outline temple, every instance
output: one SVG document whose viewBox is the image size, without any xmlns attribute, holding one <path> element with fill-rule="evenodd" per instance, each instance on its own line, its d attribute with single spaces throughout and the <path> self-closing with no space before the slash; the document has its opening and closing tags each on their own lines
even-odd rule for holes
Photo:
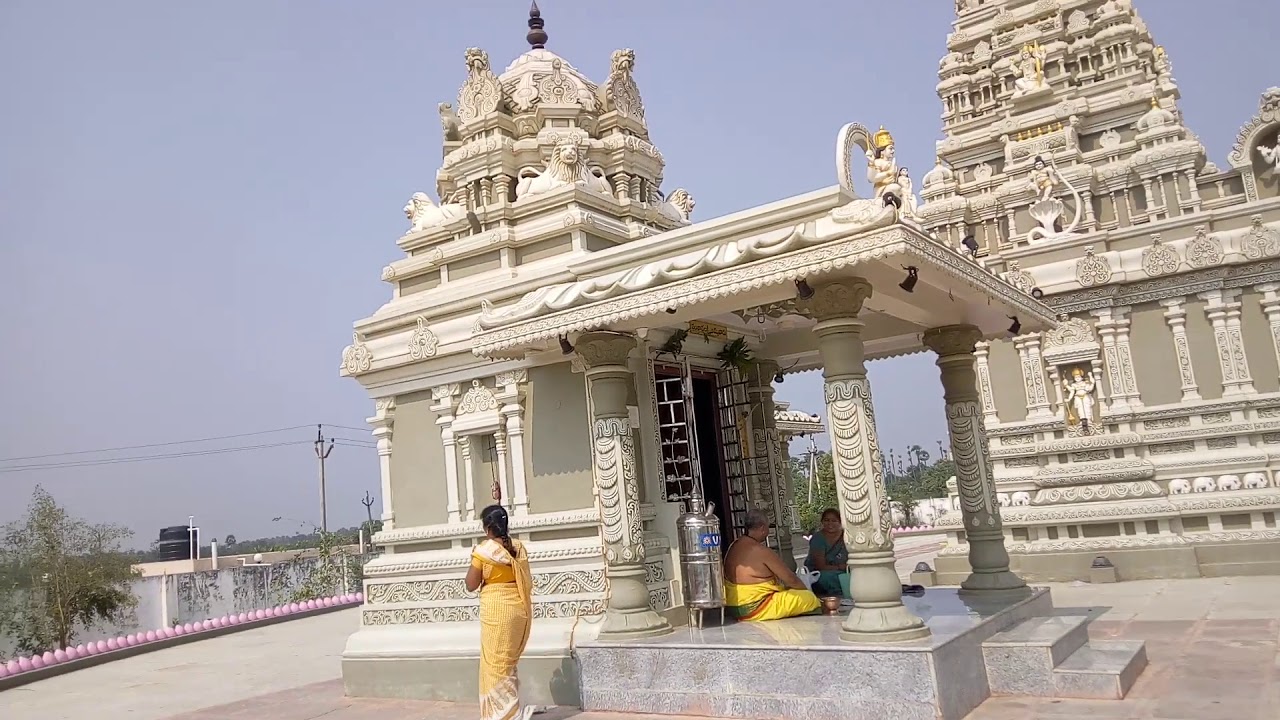
<svg viewBox="0 0 1280 720">
<path fill-rule="evenodd" d="M 1121 579 L 1280 573 L 1280 495 L 1272 468 L 1280 456 L 1280 136 L 1280 87 L 1265 91 L 1256 115 L 1243 125 L 1224 167 L 1209 161 L 1201 141 L 1183 123 L 1172 62 L 1128 0 L 1098 2 L 961 0 L 939 72 L 943 133 L 936 166 L 922 178 L 921 223 L 938 238 L 958 248 L 967 241 L 983 264 L 1053 307 L 1062 321 L 1050 332 L 1031 332 L 979 346 L 979 385 L 1013 568 L 1029 580 L 1086 580 L 1100 555 Z M 965 532 L 954 513 L 938 523 L 950 531 L 950 543 L 936 563 L 941 583 L 956 583 L 967 573 Z"/>
<path fill-rule="evenodd" d="M 432 196 L 414 192 L 405 208 L 404 256 L 382 270 L 393 299 L 356 325 L 340 371 L 369 390 L 381 469 L 385 553 L 365 567 L 366 606 L 343 656 L 349 694 L 474 701 L 479 640 L 478 605 L 462 583 L 484 505 L 503 503 L 533 562 L 535 623 L 520 670 L 526 700 L 592 708 L 745 717 L 813 717 L 819 700 L 782 685 L 748 708 L 726 678 L 692 691 L 664 668 L 756 666 L 700 635 L 692 645 L 666 645 L 687 619 L 674 528 L 695 488 L 711 501 L 727 540 L 741 533 L 747 509 L 762 508 L 772 521 L 769 543 L 786 559 L 798 550 L 786 439 L 792 434 L 828 432 L 849 550 L 853 607 L 845 618 L 807 618 L 793 636 L 737 637 L 748 653 L 772 642 L 781 668 L 807 650 L 837 647 L 842 669 L 868 682 L 828 717 L 962 717 L 992 692 L 1119 698 L 1146 662 L 1142 647 L 1089 648 L 1085 618 L 1055 615 L 1046 590 L 1028 588 L 1023 578 L 1085 577 L 1095 556 L 1105 554 L 1125 577 L 1280 569 L 1268 446 L 1280 419 L 1280 287 L 1276 151 L 1280 90 L 1270 90 L 1223 171 L 1207 163 L 1200 142 L 1180 124 L 1168 61 L 1126 1 L 961 1 L 940 74 L 946 137 L 916 199 L 889 130 L 850 122 L 835 136 L 835 186 L 697 223 L 691 191 L 664 191 L 664 157 L 650 139 L 631 49 L 614 51 L 609 76 L 598 85 L 547 48 L 548 34 L 536 4 L 529 17 L 528 50 L 496 74 L 484 49 L 468 49 L 457 103 L 442 103 L 443 157 Z M 901 597 L 866 361 L 925 351 L 935 353 L 957 475 L 940 580 L 923 601 Z M 821 369 L 826 407 L 821 418 L 774 403 L 785 374 Z M 864 168 L 872 194 L 859 198 L 853 180 Z M 757 678 L 759 688 L 787 682 L 784 672 Z"/>
</svg>

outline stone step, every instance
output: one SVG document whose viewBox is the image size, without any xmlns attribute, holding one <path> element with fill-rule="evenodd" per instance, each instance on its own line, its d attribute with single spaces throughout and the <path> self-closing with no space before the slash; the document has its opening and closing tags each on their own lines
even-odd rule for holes
<svg viewBox="0 0 1280 720">
<path fill-rule="evenodd" d="M 1123 699 L 1147 665 L 1147 657 L 1144 643 L 1140 641 L 1092 641 L 1071 655 L 1053 670 L 1053 676 L 1056 698 Z"/>
<path fill-rule="evenodd" d="M 993 695 L 1016 695 L 1046 697 L 1056 696 L 1054 669 L 1087 644 L 1090 619 L 1086 616 L 1055 616 L 1032 617 L 1004 632 L 996 634 L 981 644 L 990 688 Z"/>
</svg>

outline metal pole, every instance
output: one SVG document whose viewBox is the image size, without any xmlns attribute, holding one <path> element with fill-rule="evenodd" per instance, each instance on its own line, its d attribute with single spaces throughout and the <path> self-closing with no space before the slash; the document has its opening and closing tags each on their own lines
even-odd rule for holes
<svg viewBox="0 0 1280 720">
<path fill-rule="evenodd" d="M 326 448 L 322 425 L 317 425 L 317 438 L 314 445 L 319 467 L 320 496 L 321 508 L 321 531 L 327 534 L 327 493 L 325 461 L 334 448 L 334 440 L 330 439 Z"/>
</svg>

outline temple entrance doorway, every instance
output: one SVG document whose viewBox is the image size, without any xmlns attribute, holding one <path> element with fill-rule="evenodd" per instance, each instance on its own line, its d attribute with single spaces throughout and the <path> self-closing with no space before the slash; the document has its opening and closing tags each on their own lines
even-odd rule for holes
<svg viewBox="0 0 1280 720">
<path fill-rule="evenodd" d="M 665 494 L 668 502 L 680 502 L 684 509 L 695 482 L 700 479 L 704 499 L 714 506 L 726 544 L 744 533 L 753 471 L 765 466 L 755 462 L 747 421 L 750 410 L 745 384 L 729 373 L 717 373 L 685 365 L 654 365 L 654 375 Z M 769 539 L 770 546 L 778 547 L 775 529 Z"/>
<path fill-rule="evenodd" d="M 714 510 L 727 541 L 737 536 L 732 514 L 733 498 L 726 477 L 727 464 L 720 444 L 722 439 L 721 424 L 722 410 L 719 403 L 717 379 L 714 373 L 686 366 L 655 365 L 654 374 L 664 489 L 667 502 L 679 502 L 684 510 L 695 483 L 700 479 L 704 500 L 714 504 Z M 745 505 L 745 498 L 740 498 L 739 503 Z"/>
</svg>

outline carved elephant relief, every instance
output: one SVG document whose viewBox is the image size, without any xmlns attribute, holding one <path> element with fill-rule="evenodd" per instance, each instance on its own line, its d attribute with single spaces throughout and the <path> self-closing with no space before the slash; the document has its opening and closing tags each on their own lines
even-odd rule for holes
<svg viewBox="0 0 1280 720">
<path fill-rule="evenodd" d="M 1193 489 L 1194 493 L 1211 492 L 1218 488 L 1213 478 L 1206 476 L 1202 476 L 1195 479 L 1193 483 Z"/>
<path fill-rule="evenodd" d="M 1178 478 L 1170 481 L 1168 488 L 1169 494 L 1188 494 L 1192 492 L 1192 484 L 1188 479 L 1182 478 Z"/>
<path fill-rule="evenodd" d="M 1260 472 L 1246 473 L 1243 478 L 1244 488 L 1249 489 L 1266 489 L 1269 485 L 1267 474 Z"/>
<path fill-rule="evenodd" d="M 1031 503 L 1031 497 L 1029 493 L 1024 491 L 1014 492 L 1011 498 L 1011 502 L 1013 506 L 1029 506 Z"/>
<path fill-rule="evenodd" d="M 1218 478 L 1217 485 L 1218 489 L 1224 491 L 1230 491 L 1242 489 L 1242 483 L 1239 475 L 1223 475 Z"/>
<path fill-rule="evenodd" d="M 997 493 L 997 501 L 1001 507 L 1008 507 L 1010 504 L 1010 496 L 1006 493 Z"/>
</svg>

